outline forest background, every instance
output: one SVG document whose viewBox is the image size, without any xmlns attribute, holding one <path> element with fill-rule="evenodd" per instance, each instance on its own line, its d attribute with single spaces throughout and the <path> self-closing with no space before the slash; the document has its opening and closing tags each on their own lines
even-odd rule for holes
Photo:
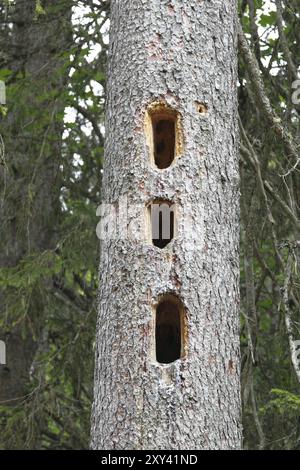
<svg viewBox="0 0 300 470">
<path fill-rule="evenodd" d="M 99 252 L 99 241 L 96 236 L 97 208 L 101 202 L 101 181 L 105 134 L 104 126 L 106 61 L 109 38 L 109 1 L 89 0 L 82 2 L 78 0 L 0 0 L 0 81 L 5 82 L 6 98 L 0 105 L 0 339 L 7 345 L 7 365 L 0 365 L 0 449 L 84 449 L 89 447 L 90 419 L 93 390 L 94 347 L 97 297 Z M 241 207 L 241 336 L 244 449 L 300 449 L 300 281 L 299 277 L 300 179 L 299 135 L 300 83 L 298 76 L 300 61 L 300 17 L 299 0 L 239 0 L 239 81 L 238 85 L 240 140 Z M 3 385 L 11 367 L 17 367 L 20 379 L 8 389 Z"/>
</svg>

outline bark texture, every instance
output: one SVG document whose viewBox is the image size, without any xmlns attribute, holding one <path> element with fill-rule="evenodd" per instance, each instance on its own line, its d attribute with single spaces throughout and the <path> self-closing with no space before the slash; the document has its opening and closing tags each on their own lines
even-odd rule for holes
<svg viewBox="0 0 300 470">
<path fill-rule="evenodd" d="M 130 229 L 130 236 L 125 236 L 122 230 L 102 241 L 101 250 L 99 309 L 92 433 L 92 449 L 238 449 L 241 443 L 239 353 L 239 187 L 237 144 L 237 119 L 236 1 L 162 0 L 112 0 L 108 88 L 106 153 L 104 175 L 104 201 L 118 207 L 120 200 L 127 198 L 127 225 Z M 168 365 L 159 364 L 155 357 L 155 308 L 159 299 L 172 293 L 183 303 L 186 326 L 184 357 Z M 162 102 L 179 113 L 183 139 L 180 151 L 169 168 L 160 170 L 153 164 L 145 120 L 153 102 Z M 150 244 L 145 221 L 147 204 L 156 199 L 165 199 L 175 204 L 177 223 L 176 236 L 166 248 L 161 249 Z M 121 220 L 125 209 L 123 205 L 118 211 Z"/>
</svg>

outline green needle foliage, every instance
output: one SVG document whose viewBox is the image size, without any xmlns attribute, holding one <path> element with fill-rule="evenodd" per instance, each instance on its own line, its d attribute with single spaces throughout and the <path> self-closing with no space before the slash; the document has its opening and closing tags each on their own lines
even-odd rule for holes
<svg viewBox="0 0 300 470">
<path fill-rule="evenodd" d="M 0 388 L 0 449 L 83 449 L 89 446 L 90 413 L 92 404 L 94 340 L 95 333 L 99 243 L 95 231 L 97 223 L 96 209 L 100 202 L 104 138 L 105 81 L 109 18 L 109 2 L 98 0 L 80 1 L 62 0 L 53 2 L 29 0 L 30 7 L 22 19 L 18 14 L 23 0 L 0 2 L 0 79 L 6 82 L 7 104 L 0 107 L 0 336 L 13 348 L 15 338 L 21 338 L 23 346 L 15 351 L 24 357 L 25 368 L 21 396 L 8 400 Z M 300 340 L 299 219 L 300 189 L 298 157 L 299 153 L 299 118 L 300 104 L 293 99 L 294 85 L 299 67 L 300 20 L 298 0 L 267 1 L 263 0 L 239 0 L 239 17 L 245 36 L 239 34 L 239 73 L 241 205 L 241 334 L 244 440 L 245 449 L 300 449 L 300 385 L 291 352 L 291 340 Z M 0 381 L 10 373 L 1 365 Z"/>
</svg>

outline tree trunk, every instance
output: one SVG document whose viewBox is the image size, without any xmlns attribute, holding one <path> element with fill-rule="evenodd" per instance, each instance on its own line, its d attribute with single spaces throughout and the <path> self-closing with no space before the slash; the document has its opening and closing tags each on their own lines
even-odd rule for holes
<svg viewBox="0 0 300 470">
<path fill-rule="evenodd" d="M 239 350 L 239 192 L 237 114 L 236 1 L 168 1 L 112 0 L 106 131 L 106 153 L 103 186 L 103 201 L 110 205 L 117 219 L 112 232 L 106 208 L 103 212 L 100 273 L 100 291 L 92 433 L 92 449 L 238 449 L 241 444 Z M 162 219 L 155 219 L 155 206 L 164 203 L 174 214 L 170 220 L 162 214 Z M 170 232 L 163 235 L 162 231 L 169 228 Z"/>
</svg>

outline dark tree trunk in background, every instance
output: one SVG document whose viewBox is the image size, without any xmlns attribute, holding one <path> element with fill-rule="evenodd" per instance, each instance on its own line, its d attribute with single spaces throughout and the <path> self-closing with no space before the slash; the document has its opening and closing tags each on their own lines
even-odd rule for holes
<svg viewBox="0 0 300 470">
<path fill-rule="evenodd" d="M 1 44 L 6 47 L 2 65 L 16 73 L 12 76 L 8 98 L 8 114 L 1 124 L 1 134 L 5 144 L 4 165 L 0 167 L 0 178 L 1 196 L 0 215 L 1 237 L 0 264 L 1 268 L 12 268 L 20 264 L 22 260 L 31 255 L 36 255 L 55 247 L 57 221 L 59 216 L 60 172 L 63 123 L 60 96 L 64 89 L 68 72 L 62 68 L 63 60 L 61 53 L 66 51 L 70 43 L 71 25 L 71 2 L 42 2 L 46 13 L 37 17 L 35 0 L 17 0 L 14 6 L 9 7 L 8 18 L 13 24 L 12 30 L 1 30 Z M 7 352 L 7 364 L 0 367 L 0 404 L 16 406 L 24 397 L 29 380 L 30 370 L 44 323 L 43 306 L 44 298 L 33 295 L 24 311 L 13 312 L 9 303 L 9 289 L 1 293 L 1 320 L 0 339 L 6 340 Z M 50 5 L 52 10 L 48 11 Z"/>
<path fill-rule="evenodd" d="M 239 199 L 237 108 L 236 88 L 237 76 L 236 24 L 236 2 L 215 0 L 203 2 L 192 0 L 186 2 L 170 1 L 112 0 L 106 131 L 106 153 L 103 186 L 103 201 L 113 205 L 120 220 L 126 212 L 120 201 L 127 199 L 127 221 L 114 237 L 107 235 L 101 243 L 101 274 L 92 434 L 92 449 L 239 449 L 241 442 L 240 407 L 239 320 Z M 164 242 L 151 234 L 151 204 L 163 202 L 173 208 L 175 222 L 169 222 L 171 233 Z M 131 228 L 130 236 L 124 232 L 127 226 Z"/>
</svg>

